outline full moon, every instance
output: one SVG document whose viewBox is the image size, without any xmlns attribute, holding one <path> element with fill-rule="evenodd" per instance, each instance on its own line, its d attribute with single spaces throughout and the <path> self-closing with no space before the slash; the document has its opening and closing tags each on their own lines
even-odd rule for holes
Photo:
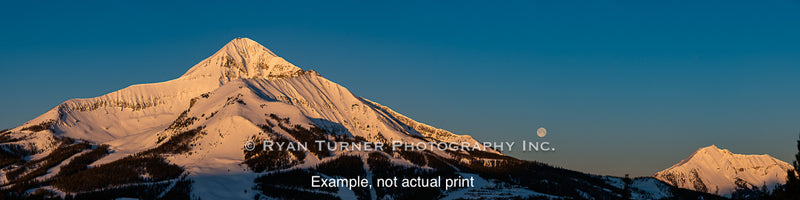
<svg viewBox="0 0 800 200">
<path fill-rule="evenodd" d="M 543 137 L 547 134 L 547 130 L 543 127 L 541 127 L 537 129 L 537 134 L 539 137 Z"/>
</svg>

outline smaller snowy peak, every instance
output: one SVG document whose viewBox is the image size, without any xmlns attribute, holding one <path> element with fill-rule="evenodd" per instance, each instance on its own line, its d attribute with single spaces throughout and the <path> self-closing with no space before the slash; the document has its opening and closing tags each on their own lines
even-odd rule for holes
<svg viewBox="0 0 800 200">
<path fill-rule="evenodd" d="M 787 170 L 791 169 L 792 165 L 774 158 L 766 154 L 760 155 L 750 155 L 736 154 L 726 149 L 721 149 L 715 145 L 711 145 L 697 150 L 685 159 L 669 168 L 655 174 L 653 177 L 678 187 L 693 190 L 731 197 L 734 192 L 759 190 L 765 187 L 769 190 L 773 189 L 778 185 L 785 183 Z"/>
<path fill-rule="evenodd" d="M 690 155 L 690 156 L 683 160 L 679 163 L 673 166 L 673 167 L 682 165 L 692 160 L 696 160 L 713 159 L 728 157 L 733 155 L 733 153 L 726 149 L 721 149 L 715 145 L 712 144 L 711 146 L 704 147 L 697 150 Z"/>
<path fill-rule="evenodd" d="M 716 153 L 730 155 L 733 153 L 726 149 L 721 149 L 715 145 L 713 144 L 710 146 L 701 148 L 697 150 L 697 152 L 710 153 Z"/>
</svg>

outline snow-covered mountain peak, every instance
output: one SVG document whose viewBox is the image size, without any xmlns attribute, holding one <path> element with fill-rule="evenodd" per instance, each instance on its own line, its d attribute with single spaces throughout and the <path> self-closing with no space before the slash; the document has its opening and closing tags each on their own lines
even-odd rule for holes
<svg viewBox="0 0 800 200">
<path fill-rule="evenodd" d="M 706 152 L 710 153 L 711 152 L 715 152 L 727 154 L 732 154 L 729 150 L 725 149 L 722 149 L 713 144 L 712 145 L 698 149 L 697 151 L 700 152 Z"/>
<path fill-rule="evenodd" d="M 255 41 L 248 38 L 235 38 L 228 43 L 222 48 L 226 50 L 234 50 L 234 52 L 245 52 L 253 50 L 254 51 L 265 51 L 267 52 L 274 57 L 279 57 L 273 53 L 268 49 L 262 45 Z"/>
<path fill-rule="evenodd" d="M 274 80 L 284 78 L 296 77 L 304 74 L 319 75 L 315 72 L 303 70 L 275 54 L 264 46 L 250 39 L 244 38 L 236 38 L 227 43 L 215 53 L 195 65 L 179 78 L 159 83 L 138 84 L 98 97 L 82 99 L 71 99 L 55 107 L 46 113 L 16 128 L 18 130 L 33 125 L 46 124 L 54 122 L 53 131 L 68 137 L 86 139 L 100 143 L 165 128 L 174 119 L 190 104 L 191 99 L 214 90 L 229 82 L 239 79 L 257 79 Z M 50 143 L 46 140 L 42 140 L 34 145 L 39 149 L 47 149 Z M 47 134 L 42 135 L 50 138 Z"/>
<path fill-rule="evenodd" d="M 697 150 L 691 155 L 695 155 L 694 156 L 690 156 L 689 159 L 693 158 L 695 156 L 712 157 L 717 158 L 728 156 L 732 156 L 733 154 L 732 152 L 726 149 L 722 149 L 716 146 L 716 145 L 712 145 L 710 146 L 704 147 Z"/>
<path fill-rule="evenodd" d="M 766 154 L 758 155 L 750 155 L 736 154 L 726 149 L 721 149 L 714 145 L 712 145 L 697 150 L 688 157 L 680 162 L 663 171 L 656 173 L 654 177 L 678 187 L 721 195 L 730 197 L 736 190 L 746 190 L 759 189 L 765 186 L 769 189 L 774 188 L 777 184 L 781 184 L 785 183 L 787 170 L 791 169 L 791 165 L 787 163 L 774 158 Z"/>
<path fill-rule="evenodd" d="M 703 151 L 718 150 L 716 151 L 722 150 L 714 144 L 712 144 L 712 145 L 698 149 L 697 151 Z"/>
<path fill-rule="evenodd" d="M 221 83 L 225 83 L 238 78 L 259 78 L 272 80 L 280 78 L 293 77 L 302 74 L 303 70 L 282 58 L 260 44 L 248 38 L 236 38 L 229 42 L 214 54 L 208 58 L 202 61 L 187 71 L 181 78 L 191 79 L 204 78 L 215 78 Z"/>
</svg>

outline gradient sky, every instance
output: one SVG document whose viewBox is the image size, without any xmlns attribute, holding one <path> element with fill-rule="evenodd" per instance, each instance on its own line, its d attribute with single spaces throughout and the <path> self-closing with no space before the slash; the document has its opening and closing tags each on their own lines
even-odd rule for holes
<svg viewBox="0 0 800 200">
<path fill-rule="evenodd" d="M 99 96 L 133 84 L 159 82 L 175 78 L 235 37 L 250 37 L 301 68 L 315 70 L 359 95 L 390 107 L 417 120 L 461 134 L 469 134 L 482 141 L 536 139 L 535 131 L 540 125 L 550 130 L 546 138 L 558 151 L 543 153 L 510 152 L 514 156 L 596 174 L 648 176 L 680 161 L 696 149 L 713 144 L 743 154 L 769 154 L 790 163 L 800 128 L 800 1 L 647 1 L 612 1 L 600 2 L 560 1 L 487 3 L 459 1 L 433 4 L 426 1 L 328 3 L 324 2 L 175 2 L 146 5 L 122 1 L 45 3 L 45 2 L 5 2 L 0 11 L 0 95 L 0 128 L 11 128 L 37 116 L 68 99 Z"/>
</svg>

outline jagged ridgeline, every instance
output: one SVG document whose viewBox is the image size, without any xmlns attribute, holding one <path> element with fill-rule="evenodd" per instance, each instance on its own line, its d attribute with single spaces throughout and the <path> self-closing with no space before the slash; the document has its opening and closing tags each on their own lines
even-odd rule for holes
<svg viewBox="0 0 800 200">
<path fill-rule="evenodd" d="M 385 149 L 374 151 L 318 148 L 316 141 L 357 143 L 362 142 L 388 143 L 395 141 L 411 143 L 442 142 L 448 143 L 479 142 L 467 135 L 459 135 L 418 122 L 375 102 L 356 96 L 347 89 L 310 70 L 306 71 L 290 63 L 256 42 L 246 38 L 236 38 L 209 57 L 192 67 L 182 76 L 166 82 L 135 85 L 95 98 L 69 100 L 18 127 L 0 132 L 0 199 L 109 199 L 127 197 L 146 199 L 428 199 L 651 199 L 667 198 L 688 199 L 714 199 L 718 196 L 676 188 L 652 178 L 627 179 L 591 175 L 507 156 L 494 150 L 444 150 L 433 148 L 423 150 Z M 380 178 L 472 178 L 473 186 L 452 188 L 438 187 L 412 188 L 390 187 L 312 187 L 311 180 L 315 176 L 330 178 L 365 178 L 373 185 Z M 260 144 L 264 141 L 309 144 L 307 149 L 271 150 L 259 148 L 249 151 L 245 147 L 247 140 Z"/>
</svg>

